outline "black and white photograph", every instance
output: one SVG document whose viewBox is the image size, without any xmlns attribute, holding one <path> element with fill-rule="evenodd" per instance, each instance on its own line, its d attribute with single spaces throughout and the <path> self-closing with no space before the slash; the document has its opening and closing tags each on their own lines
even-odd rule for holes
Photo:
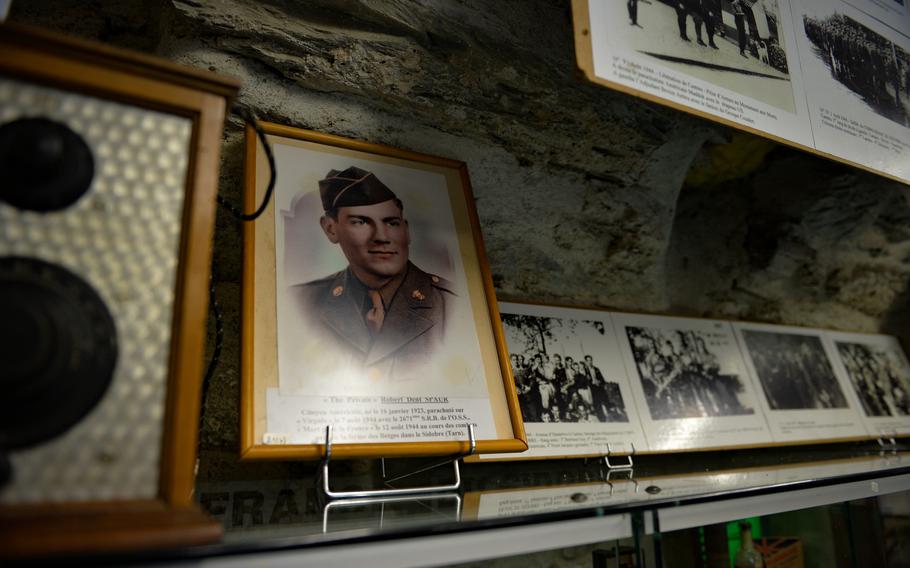
<svg viewBox="0 0 910 568">
<path fill-rule="evenodd" d="M 910 378 L 899 354 L 892 349 L 866 343 L 835 341 L 839 357 L 845 368 L 863 409 L 864 413 L 867 417 L 887 417 L 910 416 Z"/>
<path fill-rule="evenodd" d="M 746 329 L 741 332 L 752 363 L 771 410 L 834 409 L 847 408 L 848 404 L 819 337 L 812 335 Z"/>
<path fill-rule="evenodd" d="M 605 0 L 609 2 L 607 14 L 613 20 L 609 24 L 612 43 L 623 46 L 660 62 L 662 66 L 708 82 L 790 113 L 796 110 L 780 10 L 777 0 Z"/>
<path fill-rule="evenodd" d="M 754 382 L 749 375 L 731 323 L 723 320 L 638 314 L 613 314 L 613 320 L 625 363 L 628 370 L 639 417 L 643 424 L 650 448 L 671 450 L 752 445 L 767 443 L 771 438 Z"/>
<path fill-rule="evenodd" d="M 839 0 L 792 0 L 793 24 L 796 36 L 794 42 L 798 47 L 800 73 L 813 135 L 813 145 L 818 150 L 905 180 L 910 178 L 910 99 L 907 92 L 910 87 L 910 38 L 888 26 L 907 19 L 891 13 L 885 18 L 877 18 L 857 8 L 870 9 L 876 5 L 863 1 L 844 2 Z"/>
<path fill-rule="evenodd" d="M 816 16 L 804 14 L 802 20 L 803 30 L 812 47 L 812 54 L 828 68 L 831 79 L 849 91 L 858 102 L 877 114 L 903 126 L 910 126 L 910 55 L 901 47 L 883 35 L 847 15 L 836 11 L 827 15 Z"/>
<path fill-rule="evenodd" d="M 621 352 L 611 313 L 600 310 L 537 304 L 499 303 L 500 314 L 516 391 L 527 434 L 528 450 L 520 454 L 482 455 L 480 459 L 550 459 L 572 457 L 601 456 L 611 452 L 647 451 L 649 444 L 640 421 L 641 411 L 636 403 Z"/>
<path fill-rule="evenodd" d="M 627 326 L 626 332 L 652 420 L 660 420 L 699 417 L 711 417 L 745 415 L 754 414 L 756 410 L 742 400 L 745 389 L 744 377 L 740 374 L 727 373 L 722 370 L 719 357 L 712 349 L 712 332 L 680 329 L 676 330 Z"/>
<path fill-rule="evenodd" d="M 501 316 L 509 350 L 513 373 L 524 421 L 534 423 L 628 422 L 629 418 L 618 380 L 604 371 L 604 363 L 598 355 L 598 344 L 604 341 L 607 330 L 605 322 L 509 313 L 504 311 Z"/>
</svg>

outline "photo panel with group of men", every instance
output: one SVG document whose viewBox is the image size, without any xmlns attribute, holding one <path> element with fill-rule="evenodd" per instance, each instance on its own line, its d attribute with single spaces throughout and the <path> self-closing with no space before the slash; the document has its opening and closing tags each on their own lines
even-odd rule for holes
<svg viewBox="0 0 910 568">
<path fill-rule="evenodd" d="M 888 335 L 836 332 L 798 327 L 671 316 L 636 314 L 534 304 L 500 303 L 500 310 L 530 450 L 519 454 L 483 455 L 479 459 L 521 459 L 639 453 L 652 453 L 884 438 L 910 434 L 910 366 L 898 340 Z"/>
<path fill-rule="evenodd" d="M 910 181 L 910 11 L 903 0 L 573 0 L 578 65 L 590 80 L 860 167 L 905 182 Z"/>
</svg>

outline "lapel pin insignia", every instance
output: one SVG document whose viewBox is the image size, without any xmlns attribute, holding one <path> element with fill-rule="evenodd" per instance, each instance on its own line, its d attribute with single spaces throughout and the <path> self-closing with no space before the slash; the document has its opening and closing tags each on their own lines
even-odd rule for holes
<svg viewBox="0 0 910 568">
<path fill-rule="evenodd" d="M 332 291 L 333 296 L 336 297 L 340 296 L 343 293 L 344 289 L 342 286 L 336 286 Z"/>
</svg>

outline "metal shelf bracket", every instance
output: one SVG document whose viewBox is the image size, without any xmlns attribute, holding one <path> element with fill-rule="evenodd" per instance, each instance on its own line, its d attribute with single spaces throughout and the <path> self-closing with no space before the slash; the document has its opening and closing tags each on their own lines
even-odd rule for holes
<svg viewBox="0 0 910 568">
<path fill-rule="evenodd" d="M 619 470 L 630 470 L 634 467 L 633 456 L 635 453 L 634 443 L 630 443 L 631 448 L 631 452 L 625 455 L 626 461 L 618 463 L 611 463 L 610 458 L 613 454 L 611 444 L 607 443 L 607 453 L 603 456 L 604 462 L 608 470 L 608 471 Z"/>
<path fill-rule="evenodd" d="M 416 495 L 457 491 L 461 486 L 461 477 L 459 463 L 463 457 L 473 455 L 476 451 L 476 442 L 474 424 L 467 424 L 469 447 L 467 452 L 450 459 L 389 479 L 386 474 L 385 458 L 381 458 L 382 475 L 384 483 L 390 488 L 349 491 L 333 491 L 330 486 L 330 471 L 329 467 L 332 455 L 332 425 L 326 425 L 325 456 L 323 460 L 321 472 L 323 493 L 330 499 L 362 499 L 391 497 L 405 495 Z M 391 484 L 395 481 L 442 466 L 452 463 L 454 471 L 454 480 L 451 484 L 401 488 L 392 488 Z"/>
</svg>

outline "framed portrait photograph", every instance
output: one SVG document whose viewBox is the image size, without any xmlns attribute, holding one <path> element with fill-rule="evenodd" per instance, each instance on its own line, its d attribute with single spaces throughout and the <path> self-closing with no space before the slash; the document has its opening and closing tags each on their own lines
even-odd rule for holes
<svg viewBox="0 0 910 568">
<path fill-rule="evenodd" d="M 277 178 L 272 203 L 264 215 L 244 227 L 241 453 L 244 459 L 316 459 L 325 455 L 326 426 L 332 426 L 333 457 L 383 457 L 456 454 L 469 450 L 468 423 L 474 426 L 477 453 L 526 450 L 525 436 L 465 163 L 276 124 L 261 123 L 273 150 Z M 267 190 L 270 172 L 265 151 L 250 128 L 247 133 L 245 207 L 253 211 Z"/>
</svg>

